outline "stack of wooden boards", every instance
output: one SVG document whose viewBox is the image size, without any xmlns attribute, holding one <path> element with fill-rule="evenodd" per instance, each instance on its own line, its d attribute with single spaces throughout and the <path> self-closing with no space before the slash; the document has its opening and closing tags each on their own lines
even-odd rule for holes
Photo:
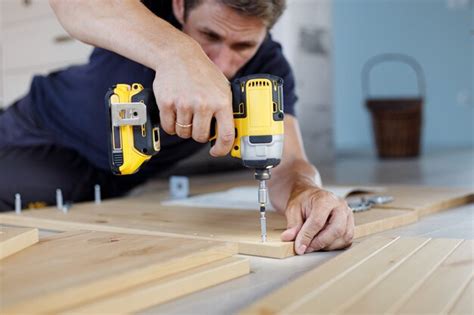
<svg viewBox="0 0 474 315">
<path fill-rule="evenodd" d="M 243 314 L 419 314 L 474 314 L 474 241 L 446 239 L 402 238 L 387 238 L 373 237 L 353 247 L 345 252 L 257 302 L 240 313 Z"/>
<path fill-rule="evenodd" d="M 267 220 L 268 243 L 260 243 L 258 213 L 251 211 L 164 206 L 160 204 L 164 195 L 148 194 L 137 197 L 107 201 L 97 205 L 92 203 L 76 204 L 66 215 L 52 207 L 40 210 L 24 211 L 21 215 L 11 214 L 0 214 L 0 223 L 15 225 L 35 227 L 57 231 L 88 230 L 180 237 L 196 239 L 227 241 L 237 243 L 239 253 L 274 258 L 284 258 L 294 255 L 293 242 L 280 242 L 280 234 L 286 229 L 286 218 L 276 213 L 268 213 Z M 420 216 L 472 201 L 473 195 L 470 191 L 455 189 L 412 187 L 390 187 L 383 193 L 396 197 L 393 203 L 376 207 L 368 211 L 355 213 L 355 234 L 356 238 L 416 222 Z M 217 186 L 209 185 L 206 191 L 215 191 Z M 199 192 L 205 191 L 202 184 Z"/>
<path fill-rule="evenodd" d="M 233 244 L 200 240 L 179 239 L 159 236 L 150 236 L 88 231 L 74 231 L 49 236 L 22 251 L 1 260 L 0 271 L 1 291 L 0 314 L 19 313 L 125 313 L 138 311 L 169 300 L 249 273 L 249 259 L 232 257 L 237 251 L 237 246 Z"/>
</svg>

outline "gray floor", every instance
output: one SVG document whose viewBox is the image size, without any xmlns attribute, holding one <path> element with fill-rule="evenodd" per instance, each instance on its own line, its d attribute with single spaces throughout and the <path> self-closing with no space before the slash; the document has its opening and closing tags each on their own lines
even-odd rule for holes
<svg viewBox="0 0 474 315">
<path fill-rule="evenodd" d="M 415 184 L 435 186 L 462 187 L 469 187 L 474 188 L 474 150 L 452 150 L 450 151 L 435 151 L 424 154 L 420 159 L 398 160 L 387 160 L 381 161 L 367 153 L 341 155 L 333 164 L 319 166 L 325 184 Z M 276 289 L 326 261 L 341 252 L 323 252 L 281 260 L 254 257 L 250 258 L 252 272 L 251 274 L 148 310 L 143 313 L 150 314 L 158 313 L 175 314 L 234 314 L 250 303 Z M 420 236 L 425 237 L 474 239 L 474 205 L 470 204 L 423 218 L 417 223 L 377 234 L 378 235 L 405 236 Z"/>
</svg>

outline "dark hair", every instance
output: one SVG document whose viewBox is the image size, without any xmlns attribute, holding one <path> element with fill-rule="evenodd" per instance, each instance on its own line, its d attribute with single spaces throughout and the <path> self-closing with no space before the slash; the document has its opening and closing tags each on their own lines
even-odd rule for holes
<svg viewBox="0 0 474 315">
<path fill-rule="evenodd" d="M 243 15 L 261 18 L 265 23 L 269 29 L 275 24 L 278 19 L 282 14 L 286 7 L 286 0 L 212 0 L 220 3 L 225 5 L 235 10 L 239 13 Z M 184 0 L 185 18 L 187 18 L 188 13 L 194 8 L 200 4 L 201 4 L 202 0 Z"/>
</svg>

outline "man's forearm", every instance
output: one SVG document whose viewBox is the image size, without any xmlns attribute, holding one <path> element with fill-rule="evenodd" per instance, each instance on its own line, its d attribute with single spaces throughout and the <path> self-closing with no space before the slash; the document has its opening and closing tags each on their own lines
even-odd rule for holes
<svg viewBox="0 0 474 315">
<path fill-rule="evenodd" d="M 320 187 L 322 186 L 321 178 L 316 168 L 304 159 L 298 159 L 283 164 L 275 168 L 272 173 L 272 178 L 269 182 L 269 193 L 271 202 L 278 212 L 282 212 L 285 211 L 286 206 L 292 192 L 293 191 L 298 191 L 298 186 L 305 187 L 309 185 Z"/>
<path fill-rule="evenodd" d="M 62 25 L 71 36 L 83 42 L 115 52 L 137 62 L 155 70 L 161 62 L 172 56 L 178 51 L 183 52 L 187 46 L 197 45 L 194 41 L 165 21 L 155 15 L 138 0 L 54 0 L 50 0 L 50 4 Z"/>
</svg>

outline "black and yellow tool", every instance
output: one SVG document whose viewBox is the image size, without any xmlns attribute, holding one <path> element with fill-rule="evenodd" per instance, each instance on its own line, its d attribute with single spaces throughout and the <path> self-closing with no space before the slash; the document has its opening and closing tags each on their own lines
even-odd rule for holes
<svg viewBox="0 0 474 315">
<path fill-rule="evenodd" d="M 135 83 L 131 85 L 125 84 L 117 84 L 108 91 L 105 98 L 105 104 L 108 111 L 108 125 L 110 129 L 109 146 L 109 162 L 113 173 L 117 175 L 127 175 L 136 173 L 145 162 L 149 161 L 151 157 L 160 151 L 159 111 L 155 99 L 153 90 L 144 88 L 141 84 Z"/>
<path fill-rule="evenodd" d="M 270 169 L 276 166 L 280 163 L 283 151 L 284 133 L 283 90 L 283 80 L 278 77 L 266 74 L 257 74 L 238 78 L 232 82 L 233 112 L 236 136 L 230 156 L 241 159 L 244 166 L 255 169 L 255 179 L 259 181 L 258 200 L 260 207 L 260 217 L 262 241 L 266 242 L 266 222 L 265 213 L 267 201 L 267 194 L 266 181 L 271 178 Z M 217 137 L 215 124 L 211 131 L 211 138 L 214 142 Z"/>
<path fill-rule="evenodd" d="M 267 193 L 266 182 L 271 176 L 270 169 L 278 165 L 282 157 L 284 137 L 283 88 L 283 80 L 278 77 L 266 74 L 257 74 L 238 78 L 232 82 L 233 112 L 235 128 L 235 138 L 231 152 L 231 156 L 241 159 L 244 166 L 255 169 L 255 179 L 259 180 L 258 200 L 260 207 L 260 217 L 262 241 L 266 241 L 266 222 L 265 213 L 267 201 Z M 140 166 L 160 150 L 159 127 L 158 120 L 159 114 L 152 90 L 143 88 L 141 84 L 117 84 L 106 94 L 106 104 L 110 112 L 110 120 L 109 124 L 111 128 L 110 147 L 110 162 L 113 173 L 121 175 L 132 174 L 139 170 Z M 216 126 L 214 122 L 211 127 L 211 144 L 217 137 Z"/>
</svg>

